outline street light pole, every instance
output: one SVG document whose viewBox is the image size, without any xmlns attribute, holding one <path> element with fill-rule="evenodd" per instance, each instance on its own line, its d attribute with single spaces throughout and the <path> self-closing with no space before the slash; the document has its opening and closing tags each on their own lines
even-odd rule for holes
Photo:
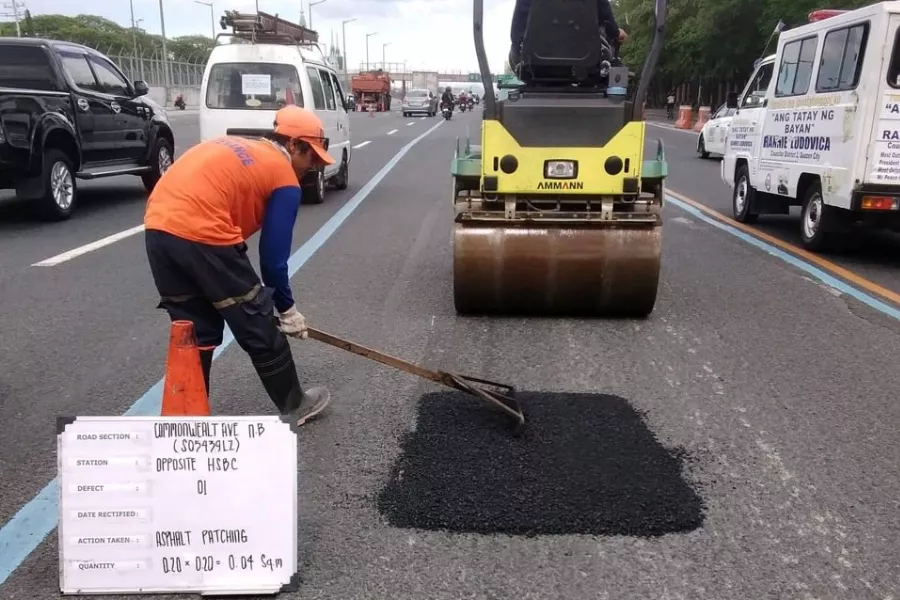
<svg viewBox="0 0 900 600">
<path fill-rule="evenodd" d="M 170 78 L 169 63 L 167 49 L 165 28 L 164 19 L 164 13 L 163 0 L 158 0 L 161 24 L 163 63 L 165 94 L 165 103 L 167 106 L 170 98 L 170 88 L 171 82 Z"/>
<path fill-rule="evenodd" d="M 136 30 L 136 24 L 134 14 L 133 0 L 129 0 L 130 1 L 131 19 L 131 23 L 133 42 L 133 52 L 136 60 L 138 53 L 137 49 Z"/>
<path fill-rule="evenodd" d="M 346 20 L 342 21 L 342 41 L 343 63 L 345 78 L 348 76 L 347 64 L 348 66 L 346 47 L 346 24 L 352 22 L 356 20 L 356 18 Z"/>
<path fill-rule="evenodd" d="M 308 4 L 309 14 L 309 29 L 313 31 L 312 11 L 312 7 L 323 3 L 328 0 L 319 0 L 315 2 L 311 2 Z"/>
<path fill-rule="evenodd" d="M 212 39 L 215 40 L 216 36 L 216 32 L 214 12 L 214 7 L 213 2 L 208 2 L 200 0 L 194 0 L 195 3 L 203 5 L 209 7 L 211 16 L 212 34 Z"/>
<path fill-rule="evenodd" d="M 377 32 L 366 33 L 366 71 L 370 71 L 369 54 L 369 38 L 377 34 Z"/>
<path fill-rule="evenodd" d="M 385 72 L 387 72 L 388 71 L 386 65 L 386 47 L 392 44 L 390 43 L 383 43 L 382 62 L 382 67 Z"/>
<path fill-rule="evenodd" d="M 133 42 L 133 55 L 131 61 L 131 74 L 133 79 L 136 79 L 137 75 L 136 63 L 138 54 L 137 48 L 136 31 L 136 25 L 134 17 L 134 13 L 133 0 L 129 0 L 131 16 L 131 26 Z"/>
<path fill-rule="evenodd" d="M 10 2 L 1 4 L 0 8 L 7 8 L 11 9 L 12 13 L 6 13 L 1 16 L 13 16 L 16 28 L 16 37 L 22 37 L 22 32 L 20 22 L 19 11 L 20 9 L 25 10 L 26 8 L 24 3 L 20 0 L 10 0 Z"/>
</svg>

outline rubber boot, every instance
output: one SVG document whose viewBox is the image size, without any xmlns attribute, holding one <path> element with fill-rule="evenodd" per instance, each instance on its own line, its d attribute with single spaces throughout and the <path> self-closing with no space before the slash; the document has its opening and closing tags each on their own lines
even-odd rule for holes
<svg viewBox="0 0 900 600">
<path fill-rule="evenodd" d="M 210 386 L 210 377 L 211 367 L 213 359 L 214 349 L 209 350 L 201 350 L 199 351 L 202 370 L 207 394 L 207 398 L 209 398 Z"/>
<path fill-rule="evenodd" d="M 253 364 L 268 395 L 282 415 L 290 415 L 297 418 L 297 424 L 301 425 L 309 419 L 319 414 L 330 401 L 330 394 L 326 387 L 314 387 L 304 391 L 299 381 L 290 346 L 285 337 L 279 349 L 268 354 L 251 358 Z"/>
</svg>

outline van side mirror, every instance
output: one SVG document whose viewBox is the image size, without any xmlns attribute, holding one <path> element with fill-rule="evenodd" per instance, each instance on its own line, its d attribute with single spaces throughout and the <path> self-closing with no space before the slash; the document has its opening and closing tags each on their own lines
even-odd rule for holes
<svg viewBox="0 0 900 600">
<path fill-rule="evenodd" d="M 146 95 L 149 93 L 149 87 L 146 82 L 140 80 L 134 81 L 133 85 L 135 97 Z"/>
<path fill-rule="evenodd" d="M 726 97 L 726 107 L 730 109 L 738 107 L 738 92 L 729 92 Z"/>
</svg>

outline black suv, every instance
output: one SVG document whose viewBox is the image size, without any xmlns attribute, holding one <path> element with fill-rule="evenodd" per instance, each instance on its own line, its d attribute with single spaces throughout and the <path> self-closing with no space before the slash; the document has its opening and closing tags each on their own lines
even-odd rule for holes
<svg viewBox="0 0 900 600">
<path fill-rule="evenodd" d="M 130 82 L 110 59 L 95 50 L 74 43 L 28 38 L 0 38 L 0 189 L 15 189 L 19 198 L 30 200 L 36 213 L 47 220 L 62 220 L 70 217 L 76 205 L 76 179 L 92 179 L 121 175 L 140 175 L 148 192 L 174 160 L 174 136 L 164 109 L 149 98 L 147 83 L 140 81 Z"/>
</svg>

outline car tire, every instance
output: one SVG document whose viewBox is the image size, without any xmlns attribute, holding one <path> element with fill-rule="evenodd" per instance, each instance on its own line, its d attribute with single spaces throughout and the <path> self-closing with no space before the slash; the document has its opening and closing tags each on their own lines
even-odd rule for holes
<svg viewBox="0 0 900 600">
<path fill-rule="evenodd" d="M 141 176 L 144 186 L 148 193 L 152 192 L 158 182 L 167 169 L 171 166 L 174 161 L 174 150 L 168 140 L 160 136 L 156 142 L 149 163 L 151 171 Z"/>
<path fill-rule="evenodd" d="M 710 154 L 705 147 L 705 141 L 703 135 L 701 134 L 698 140 L 697 151 L 699 155 L 703 160 L 709 158 Z"/>
<path fill-rule="evenodd" d="M 35 215 L 39 218 L 46 221 L 61 221 L 69 219 L 74 211 L 77 199 L 77 186 L 71 159 L 66 153 L 57 149 L 49 149 L 44 152 L 41 178 L 43 178 L 44 194 L 32 204 Z"/>
<path fill-rule="evenodd" d="M 807 250 L 814 252 L 823 252 L 832 248 L 835 241 L 835 232 L 841 229 L 842 223 L 842 215 L 840 209 L 825 204 L 820 181 L 815 181 L 808 188 L 804 197 L 802 207 L 800 225 L 802 246 Z"/>
<path fill-rule="evenodd" d="M 342 154 L 342 161 L 338 173 L 335 175 L 333 180 L 335 189 L 340 190 L 347 190 L 349 183 L 349 159 L 345 150 Z"/>
<path fill-rule="evenodd" d="M 755 191 L 752 187 L 750 179 L 749 170 L 746 164 L 742 164 L 738 167 L 735 177 L 735 183 L 733 191 L 733 216 L 736 221 L 749 224 L 757 221 L 759 215 L 753 212 Z"/>
<path fill-rule="evenodd" d="M 322 204 L 325 199 L 325 178 L 324 171 L 320 169 L 312 172 L 308 177 L 307 184 L 303 188 L 303 204 Z"/>
</svg>

